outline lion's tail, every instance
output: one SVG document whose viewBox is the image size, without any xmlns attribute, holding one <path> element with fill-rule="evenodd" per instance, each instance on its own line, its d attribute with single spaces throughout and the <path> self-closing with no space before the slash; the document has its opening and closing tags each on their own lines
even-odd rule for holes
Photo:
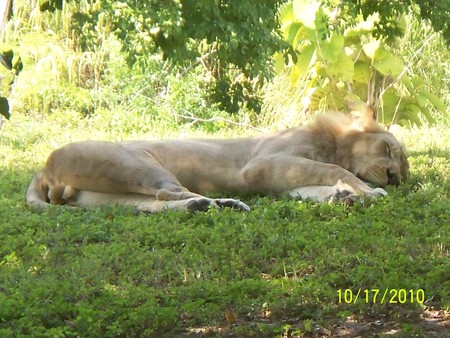
<svg viewBox="0 0 450 338">
<path fill-rule="evenodd" d="M 48 195 L 49 191 L 48 185 L 44 183 L 44 177 L 43 172 L 38 172 L 33 178 L 29 186 L 27 191 L 26 198 L 27 204 L 33 207 L 38 208 L 42 208 L 48 206 L 50 202 Z"/>
</svg>

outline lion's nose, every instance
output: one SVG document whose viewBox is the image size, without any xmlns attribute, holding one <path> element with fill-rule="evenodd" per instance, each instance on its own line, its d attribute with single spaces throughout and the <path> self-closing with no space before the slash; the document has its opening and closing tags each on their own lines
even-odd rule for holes
<svg viewBox="0 0 450 338">
<path fill-rule="evenodd" d="M 387 168 L 386 172 L 388 180 L 387 184 L 389 185 L 393 185 L 398 186 L 400 184 L 400 180 L 398 175 L 394 173 L 393 173 L 388 169 Z"/>
</svg>

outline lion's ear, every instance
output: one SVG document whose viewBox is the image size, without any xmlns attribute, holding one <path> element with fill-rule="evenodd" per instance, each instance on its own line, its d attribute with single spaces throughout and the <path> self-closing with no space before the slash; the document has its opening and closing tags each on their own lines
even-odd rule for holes
<svg viewBox="0 0 450 338">
<path fill-rule="evenodd" d="M 364 102 L 354 95 L 349 95 L 345 96 L 345 101 L 350 111 L 352 118 L 352 127 L 356 129 L 361 131 L 372 132 L 378 131 L 384 129 L 376 122 L 377 118 L 377 115 L 373 108 Z"/>
<path fill-rule="evenodd" d="M 376 122 L 376 112 L 369 106 L 365 104 L 365 107 L 361 107 L 357 110 L 352 110 L 351 112 L 353 123 L 352 121 L 352 126 L 356 129 L 367 132 L 374 132 L 379 131 L 384 129 Z"/>
</svg>

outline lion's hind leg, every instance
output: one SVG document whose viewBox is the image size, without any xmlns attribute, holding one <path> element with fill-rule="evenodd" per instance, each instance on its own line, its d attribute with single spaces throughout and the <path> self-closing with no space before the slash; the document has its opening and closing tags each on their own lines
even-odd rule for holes
<svg viewBox="0 0 450 338">
<path fill-rule="evenodd" d="M 243 211 L 249 211 L 250 209 L 247 205 L 239 200 L 230 198 L 216 198 L 218 199 L 209 198 L 205 196 L 193 193 L 189 191 L 181 192 L 175 192 L 166 190 L 162 190 L 157 194 L 156 199 L 157 201 L 166 202 L 168 206 L 172 206 L 172 208 L 177 209 L 181 209 L 177 207 L 179 205 L 184 206 L 182 201 L 186 201 L 185 209 L 192 211 L 206 211 L 210 208 L 215 208 L 219 209 L 225 207 L 232 208 L 236 210 Z"/>
<path fill-rule="evenodd" d="M 250 209 L 247 205 L 239 200 L 230 198 L 221 198 L 213 199 L 199 194 L 193 193 L 184 188 L 180 191 L 175 191 L 167 189 L 160 189 L 156 196 L 156 201 L 166 201 L 168 205 L 174 206 L 178 206 L 177 202 L 187 201 L 186 209 L 192 211 L 206 211 L 210 208 L 218 208 L 227 207 L 232 208 L 236 210 L 243 211 L 249 211 Z"/>
<path fill-rule="evenodd" d="M 70 186 L 61 187 L 56 190 L 51 198 L 53 204 L 66 204 L 74 206 L 88 207 L 92 207 L 104 205 L 114 205 L 133 206 L 139 211 L 147 213 L 152 213 L 170 210 L 206 211 L 212 208 L 219 209 L 223 207 L 228 207 L 242 211 L 249 211 L 250 209 L 247 205 L 236 199 L 226 198 L 213 199 L 190 191 L 180 184 L 174 184 L 172 179 L 165 188 L 155 189 L 155 195 L 151 195 L 139 193 L 119 193 L 99 192 L 83 190 L 77 190 Z"/>
<path fill-rule="evenodd" d="M 67 200 L 64 196 L 64 192 L 65 192 L 67 186 L 63 184 L 59 184 L 52 187 L 50 188 L 48 193 L 49 201 L 50 199 L 50 204 L 55 205 L 62 205 L 67 204 Z"/>
<path fill-rule="evenodd" d="M 169 210 L 205 211 L 211 208 L 231 207 L 238 210 L 247 211 L 251 209 L 242 202 L 232 199 L 211 199 L 200 195 L 184 199 L 172 200 L 159 200 L 155 197 L 141 194 L 123 194 L 101 193 L 89 191 L 76 191 L 76 194 L 72 195 L 68 204 L 70 205 L 84 207 L 94 207 L 104 205 L 114 205 L 131 206 L 135 207 L 138 211 L 146 213 L 154 213 Z"/>
<path fill-rule="evenodd" d="M 177 210 L 200 211 L 207 211 L 212 208 L 213 209 L 220 209 L 224 207 L 231 208 L 238 211 L 250 211 L 250 208 L 244 203 L 238 200 L 229 198 L 223 198 L 213 199 L 202 196 L 197 197 L 192 197 L 187 199 L 163 201 L 161 200 L 148 201 L 144 204 L 137 207 L 138 210 L 143 211 L 157 212 L 169 209 Z"/>
</svg>

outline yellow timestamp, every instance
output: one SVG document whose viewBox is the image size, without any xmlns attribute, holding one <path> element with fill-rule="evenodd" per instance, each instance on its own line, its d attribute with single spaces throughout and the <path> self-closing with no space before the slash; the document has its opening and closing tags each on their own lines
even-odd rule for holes
<svg viewBox="0 0 450 338">
<path fill-rule="evenodd" d="M 425 293 L 423 289 L 393 289 L 388 288 L 383 290 L 375 288 L 369 289 L 364 289 L 360 288 L 356 290 L 348 289 L 337 289 L 338 302 L 339 304 L 343 303 L 348 304 L 355 304 L 358 302 L 362 302 L 368 304 L 397 304 L 414 303 L 423 304 L 425 300 Z"/>
</svg>

